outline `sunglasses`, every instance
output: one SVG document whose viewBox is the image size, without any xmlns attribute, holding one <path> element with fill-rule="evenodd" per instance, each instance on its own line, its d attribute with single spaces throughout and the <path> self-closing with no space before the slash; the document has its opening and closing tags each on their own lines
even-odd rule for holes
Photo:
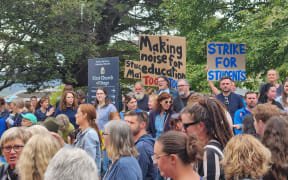
<svg viewBox="0 0 288 180">
<path fill-rule="evenodd" d="M 173 101 L 164 101 L 166 104 L 170 103 L 168 104 L 173 104 Z"/>
<path fill-rule="evenodd" d="M 195 121 L 197 122 L 187 123 L 182 123 L 183 125 L 184 130 L 187 130 L 188 127 L 199 123 L 199 121 Z"/>
</svg>

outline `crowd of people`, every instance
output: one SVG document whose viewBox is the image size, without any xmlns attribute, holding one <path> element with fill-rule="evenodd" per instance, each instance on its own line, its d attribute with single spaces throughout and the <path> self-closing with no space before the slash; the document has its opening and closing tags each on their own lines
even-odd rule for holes
<svg viewBox="0 0 288 180">
<path fill-rule="evenodd" d="M 0 180 L 56 180 L 60 179 L 71 180 L 101 179 L 106 180 L 239 180 L 287 180 L 288 174 L 288 80 L 278 85 L 278 72 L 272 69 L 267 72 L 267 83 L 263 83 L 257 92 L 248 91 L 242 96 L 236 93 L 235 83 L 227 76 L 223 76 L 220 81 L 220 89 L 214 86 L 213 82 L 208 81 L 212 94 L 202 94 L 190 90 L 189 80 L 179 79 L 177 83 L 177 90 L 171 89 L 169 79 L 164 76 L 158 77 L 158 90 L 150 88 L 146 90 L 142 82 L 136 82 L 131 92 L 122 95 L 123 109 L 117 109 L 110 99 L 106 89 L 102 87 L 96 90 L 94 104 L 86 103 L 85 94 L 82 90 L 73 91 L 73 87 L 65 86 L 61 97 L 55 106 L 51 105 L 49 97 L 31 97 L 29 101 L 13 96 L 8 99 L 0 97 L 0 138 L 1 155 Z"/>
</svg>

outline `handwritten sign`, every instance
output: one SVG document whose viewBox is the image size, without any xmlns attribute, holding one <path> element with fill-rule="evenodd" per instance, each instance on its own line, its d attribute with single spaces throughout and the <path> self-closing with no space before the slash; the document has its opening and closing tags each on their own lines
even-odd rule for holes
<svg viewBox="0 0 288 180">
<path fill-rule="evenodd" d="M 245 81 L 246 79 L 245 63 L 246 49 L 245 44 L 238 44 L 222 42 L 210 42 L 208 43 L 207 44 L 207 64 L 208 68 L 207 79 L 213 81 L 218 81 L 220 80 L 222 76 L 230 76 L 232 80 L 237 81 Z"/>
<path fill-rule="evenodd" d="M 184 37 L 168 36 L 144 35 L 139 35 L 140 61 L 125 60 L 125 67 L 124 78 L 141 79 L 145 86 L 157 86 L 157 77 L 164 75 L 170 79 L 170 87 L 175 88 L 177 85 L 177 80 L 180 79 L 185 78 L 186 68 L 186 40 Z"/>
</svg>

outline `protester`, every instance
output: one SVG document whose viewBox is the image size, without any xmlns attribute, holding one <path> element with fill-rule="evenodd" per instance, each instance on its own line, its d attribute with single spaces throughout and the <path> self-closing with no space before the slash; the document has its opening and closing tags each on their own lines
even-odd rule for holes
<svg viewBox="0 0 288 180">
<path fill-rule="evenodd" d="M 277 109 L 277 106 L 271 104 L 265 103 L 267 104 L 259 104 L 253 108 L 252 113 L 254 117 L 254 126 L 257 134 L 258 134 L 261 136 L 265 135 L 264 134 L 264 126 L 265 124 L 268 120 L 270 118 L 273 116 L 280 116 L 280 111 L 278 107 Z"/>
<path fill-rule="evenodd" d="M 2 97 L 0 97 L 0 140 L 1 138 L 1 137 L 4 132 L 7 128 L 6 124 L 6 120 L 9 116 L 9 112 L 5 109 L 5 105 L 6 103 L 4 98 Z"/>
<path fill-rule="evenodd" d="M 105 88 L 98 88 L 96 92 L 96 97 L 94 103 L 94 107 L 96 108 L 97 116 L 97 122 L 99 129 L 103 131 L 104 130 L 104 126 L 109 120 L 109 116 L 111 112 L 116 112 L 117 110 L 115 106 L 112 103 L 108 96 L 107 92 Z"/>
<path fill-rule="evenodd" d="M 74 126 L 70 123 L 69 118 L 68 119 L 67 115 L 63 114 L 58 114 L 60 115 L 56 116 L 56 121 L 57 121 L 59 125 L 59 129 L 62 133 L 62 137 L 65 142 L 68 143 L 68 139 L 67 139 L 69 134 L 73 129 L 74 131 Z"/>
<path fill-rule="evenodd" d="M 37 97 L 35 96 L 31 96 L 30 99 L 31 104 L 32 108 L 31 106 L 32 112 L 33 113 L 35 113 L 37 104 Z"/>
<path fill-rule="evenodd" d="M 53 116 L 54 112 L 54 107 L 49 107 L 50 103 L 50 99 L 47 97 L 42 97 L 39 101 L 36 106 L 35 116 L 36 116 L 38 121 L 43 121 L 48 117 Z"/>
<path fill-rule="evenodd" d="M 287 114 L 288 112 L 288 100 L 287 102 L 288 98 L 288 78 L 283 82 L 281 96 L 278 96 L 275 100 L 280 103 L 286 112 Z"/>
<path fill-rule="evenodd" d="M 21 126 L 28 127 L 29 127 L 36 124 L 37 123 L 37 119 L 35 115 L 31 113 L 28 113 L 24 114 L 20 114 L 20 115 L 22 118 Z"/>
<path fill-rule="evenodd" d="M 179 79 L 177 85 L 178 91 L 178 95 L 174 98 L 173 102 L 173 106 L 174 110 L 178 113 L 186 106 L 188 101 L 190 97 L 194 92 L 189 90 L 190 88 L 190 86 L 188 80 L 184 79 Z"/>
<path fill-rule="evenodd" d="M 262 138 L 262 143 L 271 151 L 272 155 L 272 163 L 268 173 L 263 177 L 263 180 L 287 180 L 288 174 L 288 122 L 287 117 L 283 117 L 275 116 L 268 120 L 264 127 L 264 134 Z"/>
<path fill-rule="evenodd" d="M 56 102 L 56 110 L 58 108 L 63 95 L 65 92 L 66 91 L 73 91 L 74 93 L 73 88 L 73 86 L 68 84 L 65 84 L 64 89 L 63 87 L 62 95 L 60 100 Z M 76 95 L 75 96 L 76 98 Z M 78 103 L 78 100 L 77 101 Z"/>
<path fill-rule="evenodd" d="M 20 155 L 22 152 L 24 146 L 30 137 L 30 134 L 22 128 L 18 127 L 13 127 L 4 132 L 1 138 L 0 142 L 2 155 L 3 155 L 7 163 L 7 164 L 2 165 L 0 168 L 0 179 L 3 180 L 18 180 L 18 174 L 15 170 L 15 168 L 18 162 Z"/>
<path fill-rule="evenodd" d="M 35 112 L 32 106 L 30 101 L 25 101 L 24 104 L 23 112 L 24 111 L 28 113 L 34 113 Z"/>
<path fill-rule="evenodd" d="M 13 99 L 10 105 L 10 106 L 12 110 L 12 114 L 14 114 L 14 119 L 13 117 L 12 121 L 7 119 L 8 121 L 9 126 L 18 127 L 16 126 L 21 126 L 22 118 L 20 114 L 23 112 L 25 114 L 23 111 L 24 105 L 24 100 L 21 98 L 17 98 Z"/>
<path fill-rule="evenodd" d="M 83 104 L 84 104 L 86 100 L 86 96 L 84 91 L 81 89 L 77 89 L 79 90 L 76 90 L 75 94 L 76 94 L 78 105 Z"/>
<path fill-rule="evenodd" d="M 174 99 L 178 94 L 178 92 L 170 88 L 169 87 L 170 82 L 168 78 L 165 76 L 161 76 L 159 77 L 158 77 L 157 81 L 159 90 L 158 91 L 157 90 L 155 94 L 159 95 L 164 92 L 166 92 L 172 95 Z"/>
<path fill-rule="evenodd" d="M 271 70 L 268 70 L 267 75 L 267 83 L 269 83 L 274 84 L 274 85 L 276 88 L 276 97 L 280 96 L 282 91 L 282 84 L 280 84 L 277 82 L 279 77 L 279 75 L 277 71 L 273 69 L 269 69 Z M 259 91 L 260 95 L 263 87 L 264 87 L 265 83 L 262 83 L 260 86 Z"/>
<path fill-rule="evenodd" d="M 60 126 L 55 117 L 48 117 L 43 123 L 42 121 L 42 125 L 50 132 L 53 132 L 59 134 L 61 134 L 60 130 Z"/>
<path fill-rule="evenodd" d="M 235 113 L 238 109 L 240 109 L 244 107 L 241 96 L 232 92 L 231 87 L 232 89 L 232 82 L 230 77 L 228 76 L 222 76 L 220 80 L 220 87 L 222 91 L 223 92 L 215 96 L 220 102 L 225 105 L 232 118 L 233 119 L 234 119 Z"/>
<path fill-rule="evenodd" d="M 173 178 L 171 179 L 176 180 L 189 179 L 198 180 L 202 180 L 198 173 L 196 172 L 191 164 L 195 163 L 199 160 L 202 160 L 203 155 L 203 151 L 195 135 L 189 134 L 191 135 L 185 135 L 184 133 L 175 131 L 169 131 L 160 136 L 157 140 L 154 147 L 154 153 L 153 160 L 160 170 L 161 176 Z"/>
<path fill-rule="evenodd" d="M 137 104 L 138 108 L 147 112 L 149 111 L 148 104 L 148 95 L 145 94 L 145 90 L 144 85 L 142 82 L 136 82 L 134 86 L 134 87 L 133 91 L 137 101 Z"/>
<path fill-rule="evenodd" d="M 142 171 L 143 179 L 148 180 L 154 180 L 157 176 L 157 170 L 156 166 L 154 166 L 152 158 L 154 145 L 154 140 L 150 134 L 147 134 L 146 130 L 148 123 L 148 115 L 145 111 L 137 113 L 136 111 L 128 111 L 124 116 L 125 121 L 128 123 L 131 129 L 136 149 L 137 150 L 139 154 L 137 157 L 138 162 Z"/>
<path fill-rule="evenodd" d="M 275 105 L 280 109 L 284 110 L 284 109 L 280 103 L 276 101 L 275 102 L 276 94 L 276 89 L 275 85 L 271 83 L 268 83 L 264 85 L 263 86 L 261 89 L 259 98 L 258 103 L 260 104 L 269 103 L 273 105 Z"/>
<path fill-rule="evenodd" d="M 76 96 L 74 92 L 72 91 L 64 91 L 63 95 L 61 97 L 60 103 L 58 108 L 57 108 L 55 113 L 55 117 L 60 114 L 64 114 L 68 116 L 69 120 L 74 126 L 77 130 L 78 126 L 76 123 L 75 114 L 77 113 L 77 109 L 78 105 Z"/>
<path fill-rule="evenodd" d="M 243 125 L 242 126 L 242 130 L 243 134 L 249 134 L 254 136 L 255 137 L 260 139 L 259 135 L 256 132 L 256 130 L 254 126 L 254 121 L 253 116 L 250 112 L 250 114 L 248 114 L 243 117 L 243 122 L 242 120 Z"/>
<path fill-rule="evenodd" d="M 61 147 L 57 140 L 49 134 L 47 133 L 45 134 L 38 134 L 31 137 L 25 146 L 22 152 L 16 167 L 17 171 L 19 174 L 21 180 L 43 180 L 44 178 L 44 174 L 48 165 L 50 161 L 57 152 Z"/>
<path fill-rule="evenodd" d="M 25 130 L 31 134 L 31 136 L 33 136 L 37 134 L 45 134 L 50 132 L 43 126 L 41 125 L 34 125 L 32 126 L 31 126 L 25 129 Z"/>
<path fill-rule="evenodd" d="M 44 180 L 98 180 L 98 170 L 94 161 L 84 150 L 77 148 L 71 149 L 65 148 L 60 149 L 51 160 L 49 164 L 45 173 Z"/>
<path fill-rule="evenodd" d="M 224 179 L 224 175 L 221 169 L 220 165 L 220 161 L 223 157 L 222 151 L 225 146 L 229 140 L 233 135 L 232 130 L 220 103 L 216 99 L 206 96 L 201 97 L 203 98 L 199 98 L 197 102 L 187 105 L 181 114 L 181 118 L 183 123 L 183 129 L 187 134 L 191 133 L 196 135 L 204 148 L 203 165 L 199 167 L 199 174 L 205 179 Z"/>
<path fill-rule="evenodd" d="M 155 94 L 155 89 L 152 87 L 148 87 L 146 93 L 146 95 L 150 96 L 151 95 Z"/>
<path fill-rule="evenodd" d="M 156 110 L 157 108 L 157 101 L 158 95 L 154 94 L 153 94 L 149 96 L 148 104 L 149 112 L 152 110 Z"/>
<path fill-rule="evenodd" d="M 171 116 L 169 127 L 170 125 L 170 130 L 178 131 L 182 131 L 183 127 L 181 117 L 179 113 L 176 113 Z"/>
<path fill-rule="evenodd" d="M 136 158 L 138 154 L 136 148 L 134 147 L 134 143 L 131 131 L 129 125 L 125 121 L 119 120 L 114 120 L 108 122 L 105 126 L 105 132 L 103 133 L 104 139 L 104 145 L 107 151 L 108 157 L 112 159 L 112 163 L 110 166 L 103 179 L 104 180 L 142 180 L 142 172 L 140 167 Z"/>
<path fill-rule="evenodd" d="M 269 150 L 265 146 L 261 144 L 261 142 L 251 135 L 245 134 L 240 134 L 230 139 L 226 146 L 224 150 L 224 157 L 221 163 L 224 170 L 226 180 L 233 180 L 237 179 L 248 180 L 260 180 L 263 176 L 268 170 L 270 165 L 271 159 L 271 154 Z"/>
<path fill-rule="evenodd" d="M 234 121 L 233 125 L 234 129 L 235 135 L 243 133 L 242 132 L 242 121 L 244 116 L 251 113 L 252 109 L 257 105 L 258 99 L 257 93 L 253 92 L 246 92 L 244 98 L 246 103 L 246 107 L 240 109 L 235 112 Z"/>
<path fill-rule="evenodd" d="M 100 132 L 96 123 L 96 111 L 92 104 L 81 104 L 79 107 L 75 116 L 77 125 L 79 125 L 80 131 L 77 135 L 74 143 L 74 147 L 77 147 L 82 149 L 86 151 L 94 160 L 97 166 L 99 174 L 100 174 L 101 170 L 101 137 Z"/>
<path fill-rule="evenodd" d="M 122 110 L 120 113 L 121 119 L 124 120 L 124 114 L 129 111 L 134 110 L 138 111 L 136 112 L 141 112 L 140 108 L 139 110 L 137 106 L 137 101 L 135 95 L 131 93 L 129 93 L 125 95 L 125 99 L 123 112 Z"/>
<path fill-rule="evenodd" d="M 160 94 L 157 99 L 157 110 L 152 110 L 149 114 L 149 121 L 148 125 L 147 132 L 152 135 L 152 137 L 157 139 L 162 133 L 167 131 L 171 128 L 169 127 L 171 115 L 175 113 L 175 111 L 173 111 L 173 99 L 172 95 L 167 93 L 168 92 L 164 92 Z"/>
</svg>

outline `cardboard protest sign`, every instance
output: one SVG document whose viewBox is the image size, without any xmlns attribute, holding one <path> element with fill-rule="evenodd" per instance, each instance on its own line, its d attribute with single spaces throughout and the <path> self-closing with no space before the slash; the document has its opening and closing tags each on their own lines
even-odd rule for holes
<svg viewBox="0 0 288 180">
<path fill-rule="evenodd" d="M 128 78 L 141 79 L 145 86 L 157 86 L 157 77 L 164 75 L 170 79 L 170 87 L 175 88 L 177 85 L 177 80 L 180 79 L 185 78 L 186 70 L 186 39 L 183 37 L 170 36 L 152 35 L 139 35 L 140 61 L 125 61 L 125 71 L 124 78 Z"/>
<path fill-rule="evenodd" d="M 207 79 L 213 81 L 218 81 L 220 80 L 222 76 L 230 76 L 232 80 L 237 81 L 246 81 L 245 60 L 246 52 L 246 48 L 245 44 L 241 43 L 237 44 L 233 43 L 221 42 L 208 42 L 207 45 L 207 67 L 208 65 Z"/>
</svg>

